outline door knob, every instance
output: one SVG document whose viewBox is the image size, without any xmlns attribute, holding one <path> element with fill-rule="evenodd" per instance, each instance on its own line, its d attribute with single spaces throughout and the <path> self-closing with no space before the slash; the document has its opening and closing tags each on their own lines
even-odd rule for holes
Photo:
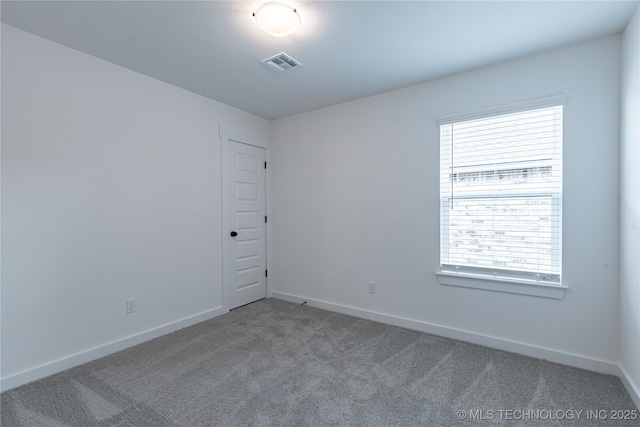
<svg viewBox="0 0 640 427">
<path fill-rule="evenodd" d="M 235 231 L 231 231 L 230 235 L 232 236 L 230 237 L 236 237 L 238 233 Z"/>
</svg>

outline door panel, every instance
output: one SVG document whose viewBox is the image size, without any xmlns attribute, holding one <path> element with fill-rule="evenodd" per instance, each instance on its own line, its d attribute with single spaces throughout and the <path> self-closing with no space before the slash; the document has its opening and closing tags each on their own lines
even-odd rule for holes
<svg viewBox="0 0 640 427">
<path fill-rule="evenodd" d="M 227 237 L 231 242 L 227 256 L 228 262 L 224 264 L 232 273 L 226 276 L 230 281 L 230 309 L 255 301 L 262 298 L 266 297 L 266 269 L 265 184 L 264 149 L 250 145 L 229 141 L 228 157 L 229 167 L 229 186 L 228 215 L 230 228 L 227 232 Z M 232 230 L 238 235 L 232 236 Z"/>
</svg>

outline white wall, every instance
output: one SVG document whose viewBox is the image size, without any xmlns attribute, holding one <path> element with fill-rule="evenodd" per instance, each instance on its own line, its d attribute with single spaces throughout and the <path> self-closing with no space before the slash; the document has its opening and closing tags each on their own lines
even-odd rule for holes
<svg viewBox="0 0 640 427">
<path fill-rule="evenodd" d="M 607 372 L 616 372 L 619 355 L 618 328 L 618 223 L 619 109 L 620 37 L 612 36 L 380 95 L 278 120 L 272 126 L 273 240 L 273 296 L 295 301 L 306 300 L 311 304 L 324 307 Z M 439 149 L 437 117 L 562 93 L 569 93 L 565 113 L 564 168 L 564 239 L 563 280 L 570 287 L 563 300 L 558 300 L 438 285 L 435 274 L 439 265 Z M 367 281 L 377 282 L 377 294 L 367 293 Z"/>
<path fill-rule="evenodd" d="M 623 37 L 623 57 L 621 94 L 622 98 L 621 131 L 621 163 L 620 182 L 621 186 L 620 229 L 621 250 L 620 255 L 620 335 L 621 339 L 620 362 L 630 387 L 635 390 L 636 404 L 640 407 L 640 201 L 640 8 L 638 8 L 625 30 Z"/>
<path fill-rule="evenodd" d="M 270 122 L 7 26 L 2 24 L 2 286 L 1 325 L 2 385 L 5 389 L 220 313 L 222 308 L 221 191 L 221 150 L 218 128 L 241 129 L 245 138 L 269 142 Z M 126 298 L 137 298 L 137 313 L 125 315 Z"/>
</svg>

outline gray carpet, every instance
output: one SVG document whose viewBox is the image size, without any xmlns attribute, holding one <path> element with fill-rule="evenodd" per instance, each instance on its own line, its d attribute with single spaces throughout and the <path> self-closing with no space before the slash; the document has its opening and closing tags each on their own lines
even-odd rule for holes
<svg viewBox="0 0 640 427">
<path fill-rule="evenodd" d="M 640 420 L 611 420 L 612 415 L 639 414 L 618 378 L 569 367 L 300 305 L 269 299 L 240 308 L 224 315 L 55 375 L 3 393 L 1 397 L 1 426 L 12 426 L 444 426 L 477 426 L 492 425 L 527 426 L 640 426 Z"/>
</svg>

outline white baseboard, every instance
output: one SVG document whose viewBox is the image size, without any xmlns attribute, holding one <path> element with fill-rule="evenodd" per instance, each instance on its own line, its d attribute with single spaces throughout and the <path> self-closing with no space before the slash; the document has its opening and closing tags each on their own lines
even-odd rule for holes
<svg viewBox="0 0 640 427">
<path fill-rule="evenodd" d="M 273 298 L 301 304 L 306 301 L 309 306 L 315 307 L 396 326 L 472 343 L 523 355 L 597 372 L 619 376 L 622 372 L 617 364 L 551 349 L 538 347 L 528 344 L 480 334 L 426 322 L 362 309 L 326 301 L 311 299 L 287 293 L 272 291 Z"/>
<path fill-rule="evenodd" d="M 211 319 L 228 311 L 221 307 L 219 307 L 163 325 L 89 349 L 19 372 L 9 375 L 0 379 L 0 391 L 8 390 L 19 386 L 54 374 L 62 371 L 139 344 L 183 328 Z"/>
<path fill-rule="evenodd" d="M 622 365 L 619 368 L 620 372 L 618 376 L 619 376 L 622 382 L 630 396 L 640 411 L 640 387 L 631 380 L 631 377 Z"/>
</svg>

